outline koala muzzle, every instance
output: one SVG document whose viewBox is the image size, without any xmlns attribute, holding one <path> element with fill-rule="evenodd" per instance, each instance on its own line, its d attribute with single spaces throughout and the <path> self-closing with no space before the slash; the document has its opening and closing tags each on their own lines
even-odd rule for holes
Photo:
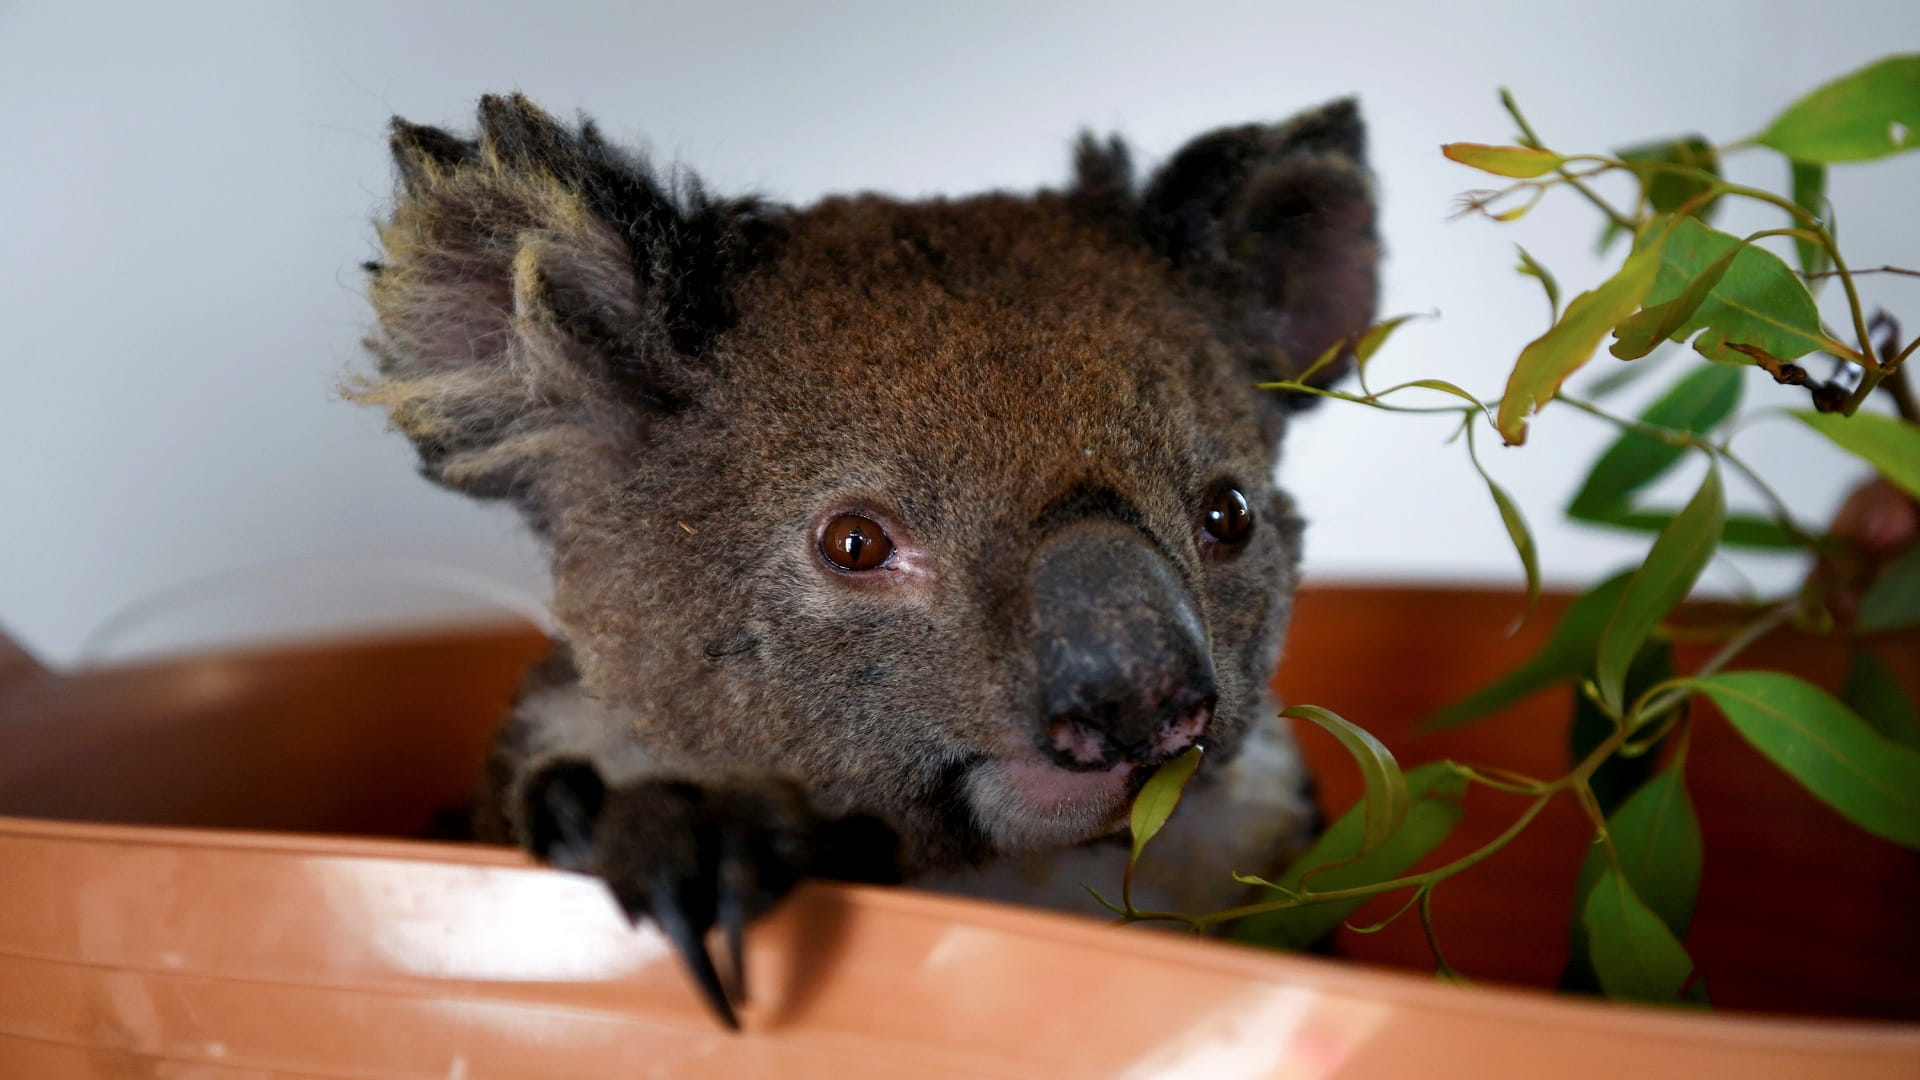
<svg viewBox="0 0 1920 1080">
<path fill-rule="evenodd" d="M 1190 595 L 1165 558 L 1138 532 L 1114 522 L 1081 522 L 1053 535 L 1042 547 L 1031 572 L 1040 714 L 1036 744 L 1059 767 L 1078 771 L 1105 770 L 1123 763 L 1151 766 L 1198 742 L 1208 727 L 1217 698 L 1217 684 L 1204 627 Z"/>
</svg>

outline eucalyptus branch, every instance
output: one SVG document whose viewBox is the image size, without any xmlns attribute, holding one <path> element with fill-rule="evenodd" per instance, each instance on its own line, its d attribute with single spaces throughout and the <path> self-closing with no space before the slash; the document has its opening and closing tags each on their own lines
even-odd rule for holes
<svg viewBox="0 0 1920 1080">
<path fill-rule="evenodd" d="M 1431 900 L 1434 890 L 1432 885 L 1417 891 L 1423 933 L 1436 966 L 1436 973 L 1442 977 L 1457 981 L 1464 981 L 1462 976 L 1447 962 L 1439 946 L 1433 920 L 1431 908 Z"/>
<path fill-rule="evenodd" d="M 1850 273 L 1854 276 L 1873 274 L 1891 274 L 1915 277 L 1920 277 L 1920 270 L 1884 265 L 1877 267 L 1851 270 Z M 1839 270 L 1827 270 L 1810 273 L 1799 272 L 1800 277 L 1810 280 L 1841 275 Z"/>
<path fill-rule="evenodd" d="M 1758 475 L 1756 471 L 1732 452 L 1728 442 L 1717 444 L 1691 432 L 1664 427 L 1617 415 L 1590 403 L 1563 393 L 1556 393 L 1554 398 L 1627 431 L 1647 436 L 1671 446 L 1696 449 L 1714 456 L 1730 465 L 1750 482 L 1770 505 L 1776 522 L 1797 541 L 1811 550 L 1818 551 L 1822 543 L 1818 537 L 1802 528 L 1794 519 L 1784 499 Z"/>
<path fill-rule="evenodd" d="M 1571 186 L 1597 208 L 1617 227 L 1632 232 L 1636 227 L 1636 221 L 1620 212 L 1586 184 L 1564 169 L 1558 170 Z M 1521 131 L 1525 144 L 1537 149 L 1543 149 L 1541 141 L 1520 110 L 1510 91 L 1502 87 L 1500 94 L 1501 103 Z"/>
<path fill-rule="evenodd" d="M 1712 453 L 1719 449 L 1710 442 L 1690 432 L 1647 423 L 1639 420 L 1618 416 L 1590 403 L 1561 392 L 1556 392 L 1552 400 L 1567 404 L 1625 430 L 1649 437 L 1671 446 L 1685 448 L 1689 447 Z"/>
<path fill-rule="evenodd" d="M 1879 367 L 1873 348 L 1871 336 L 1853 277 L 1834 237 L 1821 219 L 1810 211 L 1791 200 L 1762 189 L 1716 180 L 1716 187 L 1725 193 L 1739 195 L 1779 207 L 1809 226 L 1833 262 L 1832 274 L 1838 277 L 1846 294 L 1850 313 L 1853 319 L 1861 350 L 1858 357 L 1849 356 L 1871 372 Z"/>
<path fill-rule="evenodd" d="M 1421 381 L 1398 384 L 1379 391 L 1359 395 L 1317 387 L 1290 379 L 1256 384 L 1256 389 L 1291 391 L 1363 405 L 1387 411 L 1414 414 L 1464 413 L 1474 411 L 1465 406 L 1448 406 L 1414 407 L 1391 405 L 1379 399 L 1401 390 L 1421 388 L 1432 389 Z M 1488 405 L 1475 399 L 1475 408 L 1483 414 L 1488 409 Z"/>
<path fill-rule="evenodd" d="M 1833 269 L 1828 273 L 1839 278 L 1845 292 L 1860 347 L 1857 354 L 1849 347 L 1846 357 L 1872 372 L 1880 367 L 1874 353 L 1865 315 L 1852 274 L 1831 232 L 1817 215 L 1792 200 L 1762 189 L 1730 182 L 1695 166 L 1666 162 L 1643 161 L 1631 164 L 1613 159 L 1609 159 L 1615 167 L 1631 170 L 1640 169 L 1678 173 L 1708 186 L 1675 213 L 1682 217 L 1695 205 L 1725 195 L 1737 195 L 1777 207 L 1808 226 L 1813 240 L 1819 243 L 1833 261 Z M 1847 411 L 1849 416 L 1858 403 L 1853 402 Z"/>
<path fill-rule="evenodd" d="M 1747 648 L 1763 637 L 1789 623 L 1798 612 L 1798 603 L 1790 601 L 1775 606 L 1734 634 L 1721 648 L 1690 676 L 1667 680 L 1649 689 L 1629 712 L 1629 730 L 1643 726 L 1686 700 L 1693 692 L 1678 683 L 1717 673 Z"/>
</svg>

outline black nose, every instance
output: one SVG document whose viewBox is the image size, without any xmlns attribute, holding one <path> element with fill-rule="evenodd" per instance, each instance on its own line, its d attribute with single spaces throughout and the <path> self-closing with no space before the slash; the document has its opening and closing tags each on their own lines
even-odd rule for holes
<svg viewBox="0 0 1920 1080">
<path fill-rule="evenodd" d="M 1040 688 L 1039 747 L 1056 765 L 1075 770 L 1105 769 L 1123 761 L 1151 765 L 1184 750 L 1205 734 L 1217 697 L 1217 685 L 1203 626 L 1188 592 L 1169 564 L 1139 533 L 1115 523 L 1077 524 L 1046 542 L 1035 562 L 1032 581 L 1035 610 L 1035 646 Z"/>
</svg>

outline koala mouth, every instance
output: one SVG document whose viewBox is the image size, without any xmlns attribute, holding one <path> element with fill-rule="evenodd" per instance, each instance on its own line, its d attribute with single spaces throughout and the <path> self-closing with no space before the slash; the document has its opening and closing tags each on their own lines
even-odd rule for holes
<svg viewBox="0 0 1920 1080">
<path fill-rule="evenodd" d="M 1003 759 L 983 762 L 970 771 L 965 790 L 976 822 L 1000 852 L 1011 853 L 1080 843 L 1111 831 L 1123 821 L 1140 772 L 1130 763 L 1122 762 L 1102 770 L 1072 770 L 1041 762 Z"/>
<path fill-rule="evenodd" d="M 1070 812 L 1081 805 L 1092 803 L 1109 804 L 1125 796 L 1134 766 L 1128 762 L 1119 762 L 1105 769 L 1094 771 L 1067 769 L 1045 763 L 1018 761 L 1005 763 L 1003 771 L 1010 788 L 1029 803 L 1033 810 L 1040 813 Z"/>
</svg>

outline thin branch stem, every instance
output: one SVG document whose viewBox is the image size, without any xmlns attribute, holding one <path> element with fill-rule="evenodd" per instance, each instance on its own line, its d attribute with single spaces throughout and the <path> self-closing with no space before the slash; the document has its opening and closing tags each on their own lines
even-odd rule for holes
<svg viewBox="0 0 1920 1080">
<path fill-rule="evenodd" d="M 1920 270 L 1884 265 L 1878 267 L 1850 270 L 1850 275 L 1857 276 L 1872 274 L 1892 274 L 1915 277 L 1920 277 Z M 1809 273 L 1800 273 L 1803 278 L 1810 280 L 1839 276 L 1842 272 L 1836 269 Z"/>
<path fill-rule="evenodd" d="M 1692 433 L 1615 415 L 1592 404 L 1557 391 L 1552 400 L 1567 404 L 1625 430 L 1644 435 L 1671 446 L 1684 448 L 1691 447 L 1711 453 L 1716 449 L 1711 443 Z"/>
<path fill-rule="evenodd" d="M 1636 227 L 1636 221 L 1620 212 L 1586 184 L 1562 168 L 1559 172 L 1571 186 L 1604 214 L 1616 227 L 1632 232 Z M 1510 91 L 1502 87 L 1500 98 L 1503 106 L 1519 128 L 1528 145 L 1536 149 L 1543 148 L 1540 139 L 1523 115 Z"/>
<path fill-rule="evenodd" d="M 1696 678 L 1716 673 L 1759 639 L 1790 622 L 1799 608 L 1795 602 L 1787 602 L 1775 606 L 1762 616 L 1745 626 L 1688 678 Z M 1636 722 L 1628 726 L 1635 728 L 1642 727 L 1685 700 L 1693 693 L 1689 688 L 1662 685 L 1651 689 L 1631 714 Z"/>
</svg>

